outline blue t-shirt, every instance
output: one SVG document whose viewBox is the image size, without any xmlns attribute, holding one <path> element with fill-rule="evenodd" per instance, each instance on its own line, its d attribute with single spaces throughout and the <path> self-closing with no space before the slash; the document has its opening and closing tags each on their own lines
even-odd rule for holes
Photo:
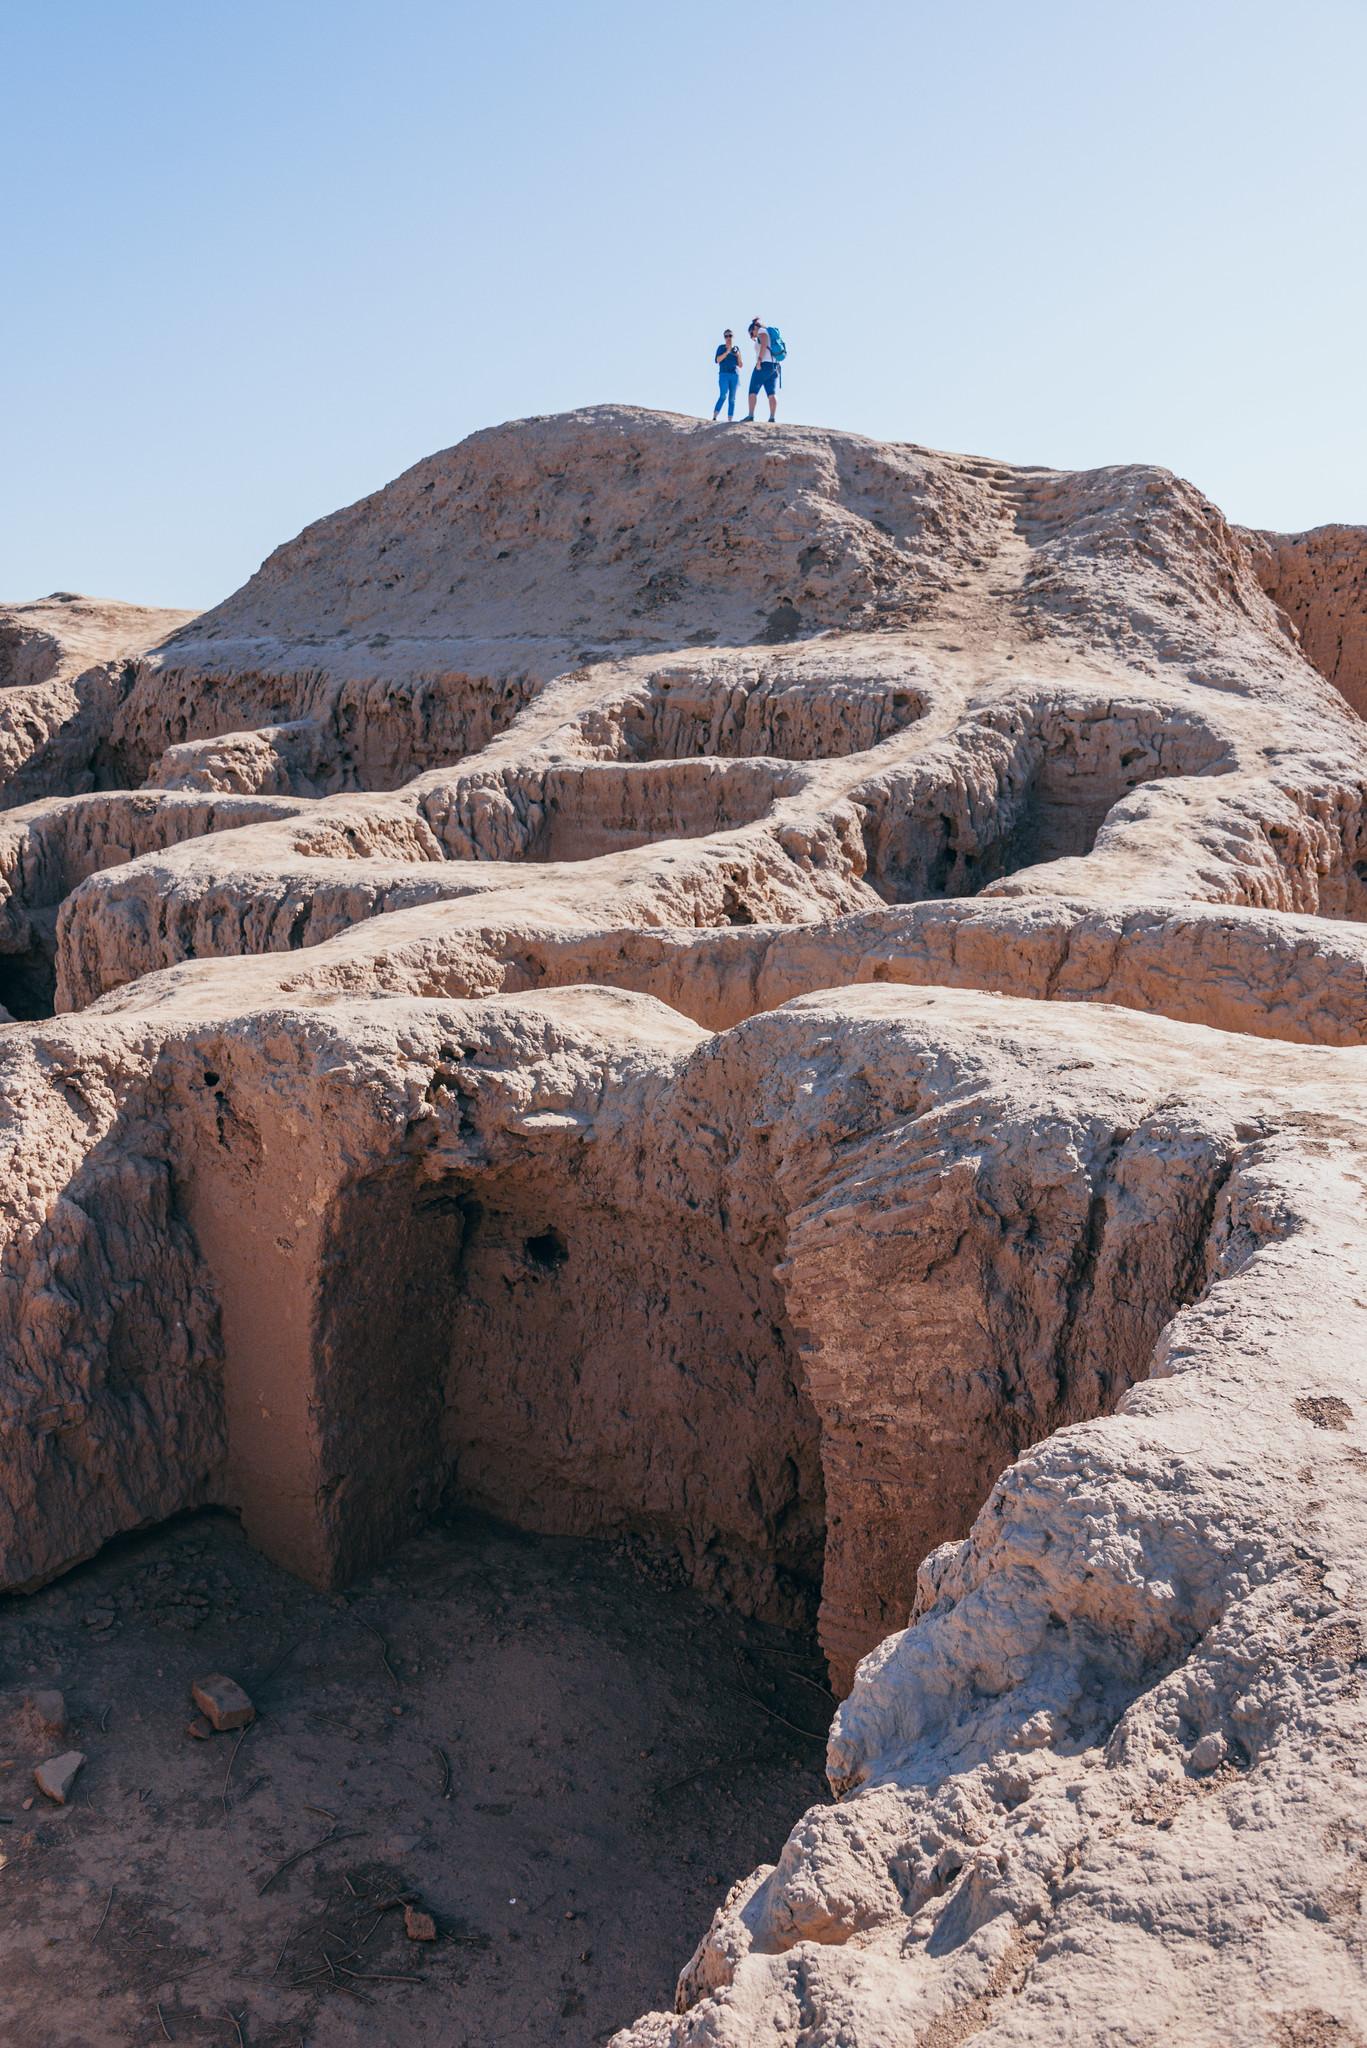
<svg viewBox="0 0 1367 2048">
<path fill-rule="evenodd" d="M 720 371 L 738 373 L 741 363 L 741 350 L 733 341 L 730 345 L 723 341 L 716 349 L 714 358 Z"/>
</svg>

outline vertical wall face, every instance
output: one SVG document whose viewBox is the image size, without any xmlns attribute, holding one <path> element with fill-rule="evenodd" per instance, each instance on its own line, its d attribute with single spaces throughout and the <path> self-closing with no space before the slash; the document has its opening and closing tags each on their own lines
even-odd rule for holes
<svg viewBox="0 0 1367 2048">
<path fill-rule="evenodd" d="M 774 1246 L 728 1247 L 712 1206 L 675 1214 L 668 1202 L 644 1200 L 635 1209 L 597 1200 L 571 1179 L 531 1172 L 480 1183 L 464 1198 L 469 1225 L 453 1308 L 445 1429 L 456 1497 L 530 1528 L 568 1533 L 634 1528 L 676 1544 L 696 1579 L 752 1611 L 795 1620 L 819 1581 L 824 1518 L 815 1418 L 803 1394 L 773 1270 Z"/>
<path fill-rule="evenodd" d="M 117 1533 L 203 1503 L 220 1479 L 225 1444 L 219 1321 L 211 1281 L 185 1219 L 155 1131 L 141 1132 L 131 1120 L 115 1144 L 97 1143 L 70 1175 L 65 1131 L 34 1128 L 30 1157 L 0 1142 L 0 1224 L 13 1227 L 0 1231 L 0 1429 L 4 1478 L 0 1501 L 0 1574 L 8 1587 L 35 1584 L 83 1560 Z M 77 1080 L 61 1080 L 83 1120 L 89 1109 Z"/>
<path fill-rule="evenodd" d="M 181 1188 L 169 1162 L 163 1098 L 147 1039 L 124 1040 L 118 1030 L 54 1031 L 48 1038 L 11 1027 L 0 1032 L 0 1585 L 9 1590 L 34 1585 L 84 1560 L 115 1534 L 204 1502 L 221 1477 L 225 1446 L 220 1320 L 213 1279 L 185 1215 Z"/>
<path fill-rule="evenodd" d="M 1112 1078 L 1110 1110 L 1080 1108 L 1066 1062 L 1020 1100 L 981 1094 L 914 1032 L 897 1040 L 879 1022 L 883 991 L 858 998 L 875 1031 L 813 1038 L 808 1009 L 740 1028 L 643 1093 L 614 1083 L 602 1120 L 545 1113 L 528 1069 L 452 1053 L 460 1085 L 407 1081 L 410 1115 L 369 1131 L 338 1131 L 317 1102 L 299 1128 L 273 1122 L 240 1084 L 218 1077 L 200 1122 L 203 1161 L 194 1219 L 222 1292 L 232 1499 L 255 1541 L 320 1583 L 342 1582 L 420 1526 L 443 1493 L 528 1528 L 567 1534 L 640 1530 L 677 1547 L 697 1582 L 751 1611 L 795 1622 L 821 1587 L 821 1639 L 842 1688 L 863 1652 L 908 1619 L 919 1564 L 942 1541 L 963 1536 L 1000 1472 L 1027 1446 L 1065 1423 L 1105 1413 L 1147 1367 L 1162 1325 L 1202 1287 L 1210 1216 L 1231 1141 L 1144 1106 L 1156 1083 Z M 392 1159 L 357 1179 L 353 1162 L 384 1140 Z M 793 1109 L 756 1114 L 760 1077 Z"/>
<path fill-rule="evenodd" d="M 462 1205 L 418 1183 L 408 1161 L 346 1190 L 330 1217 L 319 1268 L 314 1330 L 314 1370 L 320 1394 L 316 1420 L 319 1477 L 317 1512 L 331 1562 L 330 1576 L 342 1583 L 422 1527 L 437 1505 L 449 1474 L 441 1427 L 446 1365 L 457 1309 L 466 1220 Z"/>
<path fill-rule="evenodd" d="M 1367 528 L 1331 524 L 1299 535 L 1248 532 L 1243 538 L 1251 545 L 1255 569 L 1264 590 L 1294 621 L 1305 657 L 1336 687 L 1352 709 L 1367 718 Z"/>
<path fill-rule="evenodd" d="M 335 1566 L 320 1522 L 314 1312 L 327 1179 L 317 1144 L 290 1143 L 291 1132 L 271 1127 L 270 1105 L 223 1047 L 214 1049 L 212 1066 L 191 1047 L 176 1076 L 183 1109 L 184 1196 L 195 1235 L 211 1273 L 220 1305 L 227 1456 L 218 1497 L 241 1513 L 249 1537 L 269 1556 L 315 1584 L 331 1583 Z"/>
<path fill-rule="evenodd" d="M 795 1233 L 787 1284 L 792 1314 L 805 1330 L 808 1383 L 821 1421 L 828 1525 L 820 1632 L 837 1689 L 847 1690 L 860 1656 L 909 1619 L 920 1562 L 938 1543 L 963 1537 L 997 1477 L 1024 1448 L 1065 1423 L 1108 1412 L 1126 1388 L 1145 1375 L 1159 1331 L 1204 1279 L 1204 1245 L 1225 1156 L 1214 1142 L 1158 1120 L 1135 1133 L 1058 1118 L 1054 1128 L 1024 1134 L 995 1114 L 975 1129 L 962 1112 L 932 1116 L 900 1150 L 882 1194 L 846 1203 L 837 1184 L 825 1188 L 826 1205 Z M 881 1163 L 875 1146 L 850 1169 L 853 1185 L 878 1189 Z"/>
<path fill-rule="evenodd" d="M 318 1103 L 302 1125 L 258 1091 L 260 1077 L 219 1048 L 222 1071 L 199 1075 L 201 1101 L 192 1128 L 189 1198 L 196 1235 L 212 1270 L 221 1304 L 228 1456 L 221 1498 L 241 1512 L 248 1534 L 267 1554 L 317 1585 L 340 1585 L 421 1527 L 438 1501 L 447 1475 L 439 1422 L 464 1227 L 461 1211 L 420 1183 L 414 1161 L 403 1154 L 358 1181 L 347 1157 L 347 1132 Z M 351 1132 L 362 1150 L 389 1134 Z"/>
</svg>

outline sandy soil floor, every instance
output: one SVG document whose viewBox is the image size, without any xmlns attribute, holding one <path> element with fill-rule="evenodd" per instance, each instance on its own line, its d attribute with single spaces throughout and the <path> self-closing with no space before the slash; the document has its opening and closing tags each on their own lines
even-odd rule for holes
<svg viewBox="0 0 1367 2048">
<path fill-rule="evenodd" d="M 642 1551 L 532 1538 L 466 1518 L 429 1532 L 341 1597 L 312 1593 L 250 1551 L 230 1517 L 206 1513 L 113 1546 L 93 1563 L 32 1597 L 0 1600 L 0 2038 L 8 2048 L 87 2048 L 212 2040 L 243 2048 L 450 2048 L 599 2042 L 645 2007 L 671 2004 L 674 1978 L 732 1875 L 776 1854 L 795 1815 L 824 1794 L 821 1739 L 831 1708 L 810 1643 L 711 1608 Z M 260 1711 L 245 1735 L 189 1736 L 191 1680 L 218 1670 L 241 1680 Z M 41 1757 L 74 1747 L 88 1756 L 68 1806 L 52 1806 L 31 1779 Z M 41 1687 L 64 1692 L 70 1731 L 61 1741 L 34 1735 L 24 1700 Z M 434 1915 L 435 1943 L 407 1937 L 405 1901 Z"/>
</svg>

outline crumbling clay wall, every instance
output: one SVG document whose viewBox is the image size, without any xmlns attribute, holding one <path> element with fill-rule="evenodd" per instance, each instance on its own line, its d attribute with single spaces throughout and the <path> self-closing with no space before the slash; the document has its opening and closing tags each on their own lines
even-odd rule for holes
<svg viewBox="0 0 1367 2048">
<path fill-rule="evenodd" d="M 109 1537 L 212 1498 L 221 1478 L 226 1445 L 218 1306 L 214 1286 L 182 1209 L 152 1052 L 125 1033 L 55 1034 L 40 1046 L 12 1029 L 0 1045 L 0 1403 L 5 1480 L 0 1495 L 0 1568 L 8 1588 L 38 1583 L 90 1555 Z"/>
<path fill-rule="evenodd" d="M 1360 716 L 1367 716 L 1367 528 L 1330 524 L 1295 536 L 1258 532 L 1245 534 L 1262 587 L 1294 624 L 1305 656 Z"/>
<path fill-rule="evenodd" d="M 1240 536 L 1195 487 L 1149 466 L 1055 473 L 783 424 L 751 435 L 620 406 L 491 429 L 305 530 L 210 615 L 135 618 L 64 595 L 0 615 L 0 807 L 23 808 L 0 836 L 0 1590 L 28 1586 L 158 1515 L 217 1501 L 292 1570 L 337 1586 L 454 1497 L 543 1530 L 639 1533 L 678 1552 L 698 1583 L 758 1614 L 817 1620 L 841 1703 L 828 1750 L 832 1801 L 799 1818 L 776 1863 L 737 1881 L 679 1980 L 678 2007 L 627 2030 L 629 2048 L 952 2048 L 1348 2043 L 1367 2000 L 1359 1936 L 1367 1447 L 1363 1385 L 1367 844 L 1360 535 Z"/>
</svg>

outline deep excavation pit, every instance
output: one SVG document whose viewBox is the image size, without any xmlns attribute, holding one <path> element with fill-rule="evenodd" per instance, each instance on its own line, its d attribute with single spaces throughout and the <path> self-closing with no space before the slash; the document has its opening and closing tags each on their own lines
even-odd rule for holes
<svg viewBox="0 0 1367 2048">
<path fill-rule="evenodd" d="M 942 1055 L 926 1075 L 921 1045 L 935 1042 L 933 997 L 870 987 L 842 994 L 839 1014 L 868 1020 L 811 1045 L 814 997 L 707 1040 L 663 1083 L 620 1085 L 603 1110 L 510 1080 L 481 1048 L 487 1026 L 441 1047 L 387 1162 L 358 1176 L 311 1116 L 283 1202 L 269 1193 L 271 1137 L 249 1072 L 195 1076 L 208 1121 L 187 1204 L 222 1305 L 229 1501 L 269 1553 L 320 1583 L 343 1583 L 418 1528 L 443 1497 L 547 1534 L 638 1534 L 677 1553 L 695 1584 L 766 1620 L 799 1623 L 820 1593 L 820 1637 L 837 1690 L 848 1687 L 857 1658 L 907 1618 L 924 1555 L 966 1531 L 999 1473 L 1027 1446 L 1068 1423 L 1107 1413 L 1146 1370 L 1161 1327 L 1206 1284 L 1208 1238 L 1230 1146 L 1176 1108 L 1150 1111 L 1140 1083 L 1130 1123 L 1067 1105 L 1071 1062 L 1040 1077 L 1053 1108 L 1042 1130 L 1004 1123 L 992 1101 L 958 1091 Z M 821 1098 L 832 1126 L 855 1136 L 788 1155 L 782 1112 L 747 1118 L 760 1071 Z M 534 1021 L 556 1001 L 629 1035 L 670 1014 L 640 999 L 580 990 L 506 1012 Z M 864 1048 L 919 999 L 925 1023 L 893 1035 L 874 1069 Z M 309 1232 L 286 1222 L 308 1189 Z M 669 1027 L 684 1046 L 700 1037 L 676 1019 Z"/>
</svg>

